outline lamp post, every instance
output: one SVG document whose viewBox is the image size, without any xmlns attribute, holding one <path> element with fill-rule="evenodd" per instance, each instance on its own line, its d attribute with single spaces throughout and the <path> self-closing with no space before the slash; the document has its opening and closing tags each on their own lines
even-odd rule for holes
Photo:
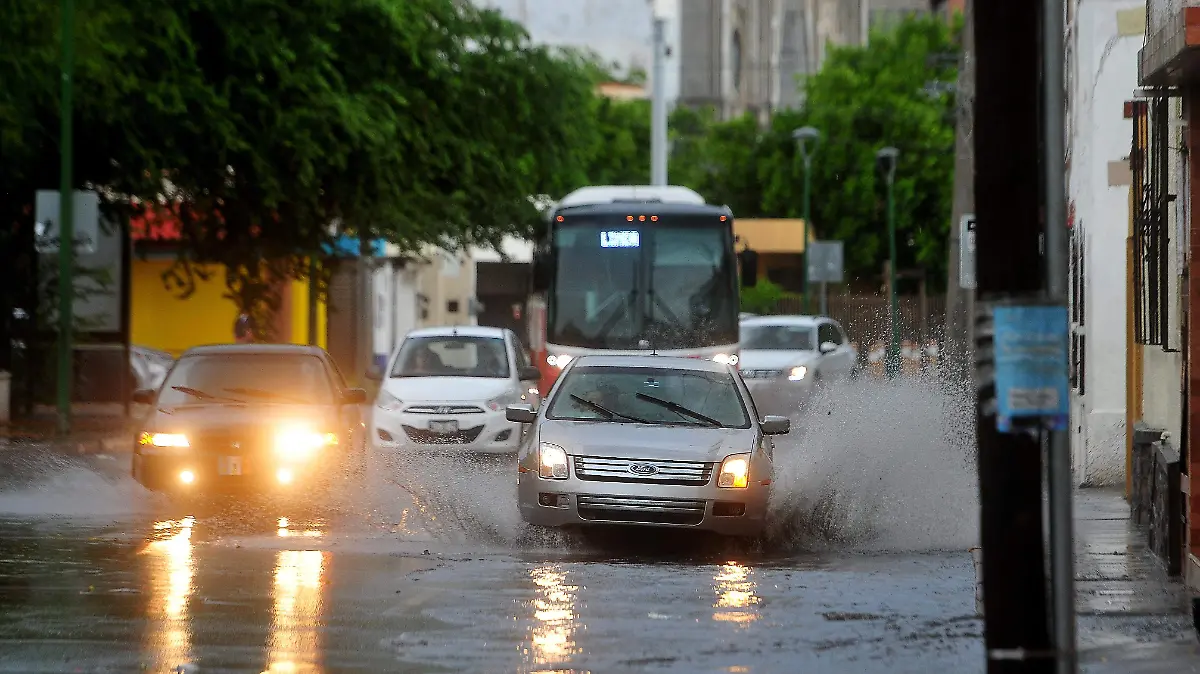
<svg viewBox="0 0 1200 674">
<path fill-rule="evenodd" d="M 898 373 L 900 364 L 899 360 L 898 311 L 896 289 L 896 244 L 894 196 L 894 180 L 899 151 L 896 147 L 885 147 L 878 151 L 876 157 L 878 165 L 885 178 L 887 190 L 887 221 L 889 245 L 889 267 L 888 290 L 890 339 L 885 360 L 886 373 L 889 379 L 894 379 Z"/>
<path fill-rule="evenodd" d="M 802 269 L 802 301 L 806 310 L 808 306 L 807 301 L 808 278 L 807 269 L 807 260 L 809 235 L 811 224 L 811 174 L 812 158 L 816 150 L 821 137 L 820 131 L 810 125 L 794 130 L 793 137 L 796 141 L 804 163 L 804 180 L 803 203 L 804 232 L 803 236 L 804 254 L 804 269 Z"/>
</svg>

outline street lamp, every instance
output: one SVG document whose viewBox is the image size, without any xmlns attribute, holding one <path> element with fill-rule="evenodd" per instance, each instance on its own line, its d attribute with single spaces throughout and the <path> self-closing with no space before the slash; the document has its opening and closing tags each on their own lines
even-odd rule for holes
<svg viewBox="0 0 1200 674">
<path fill-rule="evenodd" d="M 815 128 L 810 125 L 794 130 L 793 134 L 804 162 L 804 185 L 803 202 L 805 267 L 802 271 L 802 300 L 807 310 L 807 256 L 808 252 L 807 246 L 811 224 L 811 169 L 812 159 L 822 134 Z"/>
<path fill-rule="evenodd" d="M 899 370 L 898 312 L 896 290 L 896 243 L 894 201 L 894 181 L 899 152 L 896 147 L 886 147 L 879 150 L 876 155 L 877 164 L 885 178 L 887 189 L 887 221 L 889 244 L 889 277 L 888 281 L 889 323 L 890 337 L 888 349 L 885 359 L 886 375 L 891 379 L 895 378 Z"/>
</svg>

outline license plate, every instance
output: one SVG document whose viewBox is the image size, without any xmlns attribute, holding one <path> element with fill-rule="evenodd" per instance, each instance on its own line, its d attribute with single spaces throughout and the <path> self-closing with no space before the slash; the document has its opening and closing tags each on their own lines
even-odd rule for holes
<svg viewBox="0 0 1200 674">
<path fill-rule="evenodd" d="M 225 476 L 238 476 L 242 475 L 243 468 L 242 463 L 242 458 L 234 456 L 221 456 L 218 461 L 218 474 Z"/>
<path fill-rule="evenodd" d="M 429 426 L 429 431 L 440 433 L 453 433 L 458 432 L 459 429 L 458 420 L 450 420 L 448 421 L 430 421 Z"/>
</svg>

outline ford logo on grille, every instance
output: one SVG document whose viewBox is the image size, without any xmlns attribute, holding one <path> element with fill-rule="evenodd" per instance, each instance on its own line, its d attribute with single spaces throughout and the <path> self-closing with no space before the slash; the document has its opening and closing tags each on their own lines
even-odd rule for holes
<svg viewBox="0 0 1200 674">
<path fill-rule="evenodd" d="M 447 406 L 440 406 L 436 408 L 435 413 L 441 415 L 446 415 L 451 413 L 451 408 Z"/>
<path fill-rule="evenodd" d="M 658 468 L 654 464 L 646 463 L 633 463 L 628 466 L 628 472 L 635 475 L 644 476 L 653 475 L 658 472 Z"/>
</svg>

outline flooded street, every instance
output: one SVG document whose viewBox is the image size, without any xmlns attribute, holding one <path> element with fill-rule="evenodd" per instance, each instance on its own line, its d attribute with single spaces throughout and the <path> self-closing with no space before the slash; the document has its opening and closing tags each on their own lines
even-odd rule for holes
<svg viewBox="0 0 1200 674">
<path fill-rule="evenodd" d="M 52 672 L 982 672 L 982 624 L 975 605 L 975 480 L 955 395 L 916 385 L 908 391 L 843 391 L 821 405 L 777 451 L 780 470 L 770 533 L 760 541 L 740 542 L 658 532 L 601 532 L 581 539 L 530 530 L 521 523 L 515 507 L 515 468 L 510 459 L 436 456 L 376 456 L 366 475 L 348 479 L 328 498 L 275 499 L 232 497 L 174 500 L 146 492 L 128 477 L 128 454 L 75 455 L 36 445 L 10 445 L 0 452 L 0 672 Z M 1180 605 L 1179 616 L 1106 622 L 1105 643 L 1128 644 L 1186 634 L 1190 627 Z M 906 409 L 881 404 L 899 394 Z M 1095 618 L 1080 615 L 1084 633 Z"/>
</svg>

